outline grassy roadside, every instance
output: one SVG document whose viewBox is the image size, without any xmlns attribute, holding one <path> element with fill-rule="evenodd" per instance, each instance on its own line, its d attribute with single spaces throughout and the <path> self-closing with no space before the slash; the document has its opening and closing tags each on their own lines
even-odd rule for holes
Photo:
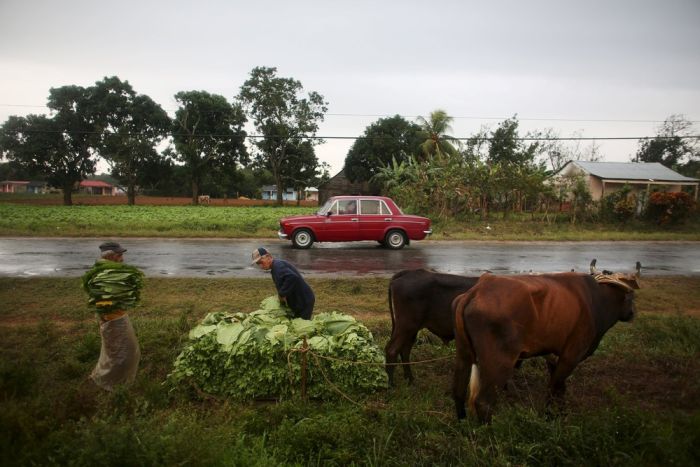
<svg viewBox="0 0 700 467">
<path fill-rule="evenodd" d="M 279 226 L 279 217 L 314 212 L 315 208 L 279 207 L 224 207 L 202 206 L 44 206 L 0 204 L 0 236 L 64 236 L 79 237 L 108 235 L 126 237 L 211 237 L 238 238 L 265 237 L 275 236 Z"/>
<path fill-rule="evenodd" d="M 0 203 L 0 236 L 85 237 L 113 236 L 124 237 L 193 237 L 216 238 L 274 238 L 279 227 L 279 219 L 284 216 L 313 213 L 317 208 L 302 207 L 244 206 L 232 207 L 200 206 L 43 206 Z M 514 216 L 507 220 L 496 218 L 486 220 L 472 219 L 452 220 L 433 224 L 433 240 L 496 240 L 585 241 L 599 240 L 700 241 L 700 222 L 694 221 L 671 228 L 662 228 L 639 222 L 618 225 L 591 223 L 573 225 L 562 220 L 556 221 L 551 217 L 548 221 L 528 215 Z"/>
<path fill-rule="evenodd" d="M 270 279 L 147 279 L 142 305 L 131 313 L 142 349 L 141 369 L 134 387 L 111 394 L 101 393 L 85 379 L 96 362 L 100 344 L 97 329 L 77 279 L 0 279 L 0 330 L 0 464 L 117 465 L 468 465 L 697 465 L 700 460 L 700 284 L 699 278 L 646 278 L 638 296 L 639 318 L 631 324 L 618 324 L 606 336 L 596 354 L 578 368 L 571 379 L 566 410 L 553 416 L 542 409 L 547 370 L 539 360 L 529 360 L 502 399 L 492 426 L 455 422 L 448 392 L 451 380 L 451 361 L 416 367 L 417 383 L 412 388 L 400 383 L 398 388 L 353 403 L 342 400 L 324 403 L 298 401 L 236 403 L 211 399 L 161 385 L 190 330 L 208 311 L 251 311 L 273 291 Z M 317 294 L 317 312 L 337 310 L 354 315 L 370 328 L 380 346 L 388 340 L 391 326 L 386 303 L 387 279 L 310 279 Z M 415 361 L 450 355 L 453 350 L 422 331 L 413 354 Z"/>
</svg>

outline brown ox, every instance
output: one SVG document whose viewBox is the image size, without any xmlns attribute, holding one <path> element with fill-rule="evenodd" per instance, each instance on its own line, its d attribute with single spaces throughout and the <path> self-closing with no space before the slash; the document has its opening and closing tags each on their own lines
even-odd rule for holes
<svg viewBox="0 0 700 467">
<path fill-rule="evenodd" d="M 410 383 L 414 380 L 410 366 L 410 353 L 420 329 L 426 328 L 447 343 L 454 338 L 454 318 L 452 312 L 452 302 L 455 297 L 467 291 L 477 282 L 478 278 L 439 273 L 423 269 L 404 270 L 395 274 L 390 281 L 388 295 L 392 321 L 392 332 L 391 337 L 385 348 L 386 366 L 389 382 L 393 385 L 393 372 L 400 353 L 403 364 L 404 376 Z"/>
<path fill-rule="evenodd" d="M 458 419 L 466 416 L 464 405 L 469 378 L 469 410 L 482 421 L 490 420 L 497 387 L 502 387 L 512 375 L 514 367 L 519 359 L 552 354 L 558 358 L 548 361 L 550 375 L 548 400 L 564 396 L 566 380 L 578 364 L 593 353 L 607 330 L 618 321 L 630 321 L 635 313 L 633 289 L 638 288 L 639 262 L 637 275 L 589 275 L 573 273 L 551 274 L 532 276 L 496 276 L 485 273 L 470 291 L 457 297 L 454 302 L 457 353 L 453 385 L 453 395 Z"/>
</svg>

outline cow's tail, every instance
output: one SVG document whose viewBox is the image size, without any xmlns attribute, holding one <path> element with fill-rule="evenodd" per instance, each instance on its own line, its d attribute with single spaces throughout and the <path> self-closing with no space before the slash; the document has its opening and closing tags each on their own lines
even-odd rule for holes
<svg viewBox="0 0 700 467">
<path fill-rule="evenodd" d="M 391 317 L 392 323 L 392 330 L 391 335 L 394 336 L 395 323 L 396 319 L 395 318 L 395 307 L 393 302 L 393 298 L 392 289 L 395 281 L 407 274 L 411 272 L 411 270 L 403 270 L 394 274 L 390 280 L 388 288 L 388 298 Z"/>
<path fill-rule="evenodd" d="M 458 353 L 456 358 L 471 361 L 471 368 L 469 382 L 469 407 L 474 412 L 474 402 L 476 397 L 480 391 L 480 378 L 475 349 L 467 327 L 465 325 L 465 321 L 464 316 L 475 294 L 475 290 L 473 289 L 468 292 L 457 297 L 453 302 L 452 306 L 455 319 L 455 337 L 457 341 Z"/>
</svg>

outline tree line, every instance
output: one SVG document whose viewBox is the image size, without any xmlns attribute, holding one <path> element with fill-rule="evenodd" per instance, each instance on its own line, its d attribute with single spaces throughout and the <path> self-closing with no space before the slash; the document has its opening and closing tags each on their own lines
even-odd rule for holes
<svg viewBox="0 0 700 467">
<path fill-rule="evenodd" d="M 533 211 L 547 212 L 552 205 L 570 204 L 571 220 L 575 222 L 591 212 L 592 197 L 582 176 L 562 179 L 556 184 L 550 183 L 551 179 L 569 160 L 601 161 L 602 156 L 596 142 L 582 148 L 580 142 L 564 143 L 552 129 L 530 132 L 521 137 L 517 116 L 505 120 L 492 129 L 483 127 L 475 134 L 465 140 L 450 135 L 452 119 L 444 110 L 436 110 L 427 118 L 418 118 L 417 123 L 409 122 L 399 115 L 379 120 L 366 128 L 364 135 L 353 144 L 345 160 L 345 173 L 352 182 L 368 182 L 374 191 L 387 194 L 412 211 L 440 219 L 475 213 L 486 219 L 495 210 L 507 218 L 511 212 Z M 639 148 L 631 160 L 639 162 L 658 162 L 688 176 L 700 178 L 700 152 L 697 139 L 692 133 L 693 125 L 681 115 L 671 115 L 659 128 L 656 137 L 639 140 Z"/>
<path fill-rule="evenodd" d="M 278 76 L 275 67 L 256 67 L 230 102 L 223 96 L 203 91 L 182 91 L 174 95 L 178 107 L 173 118 L 147 95 L 137 93 L 129 83 L 116 77 L 107 77 L 88 87 L 72 85 L 50 89 L 47 104 L 50 115 L 10 116 L 0 128 L 0 153 L 6 161 L 4 173 L 40 178 L 63 192 L 64 205 L 72 205 L 72 192 L 80 182 L 95 173 L 98 159 L 103 159 L 109 166 L 111 175 L 126 189 L 129 204 L 134 204 L 137 190 L 181 192 L 185 186 L 195 205 L 203 188 L 222 196 L 253 195 L 264 182 L 277 185 L 277 202 L 281 205 L 284 188 L 298 189 L 316 185 L 329 177 L 327 164 L 318 161 L 313 147 L 323 141 L 314 137 L 327 109 L 327 103 L 319 93 L 312 91 L 306 93 L 298 80 Z M 243 127 L 250 119 L 259 135 L 249 147 L 244 143 L 248 135 Z"/>
<path fill-rule="evenodd" d="M 109 165 L 111 176 L 126 188 L 129 204 L 134 204 L 137 191 L 154 194 L 191 195 L 195 205 L 201 192 L 217 196 L 255 196 L 263 183 L 277 186 L 277 202 L 281 204 L 284 190 L 317 186 L 329 178 L 328 165 L 318 161 L 314 147 L 324 141 L 316 136 L 329 104 L 315 91 L 306 92 L 298 80 L 279 76 L 275 67 L 255 67 L 232 100 L 204 91 L 182 91 L 174 95 L 178 107 L 172 118 L 147 95 L 137 93 L 127 81 L 108 76 L 89 87 L 71 85 L 50 89 L 47 104 L 49 115 L 10 116 L 0 128 L 0 154 L 8 163 L 0 165 L 0 178 L 39 178 L 62 190 L 65 204 L 72 204 L 72 193 L 79 182 L 95 173 L 97 161 L 101 158 Z M 468 139 L 452 137 L 452 118 L 443 110 L 434 110 L 427 118 L 419 117 L 413 123 L 398 115 L 374 121 L 356 140 L 346 156 L 344 170 L 350 181 L 369 182 L 374 191 L 390 195 L 412 211 L 440 218 L 475 212 L 486 218 L 495 210 L 507 217 L 511 212 L 538 209 L 551 203 L 568 201 L 582 213 L 591 203 L 583 180 L 565 180 L 556 187 L 546 181 L 570 160 L 602 160 L 598 144 L 564 143 L 553 129 L 533 131 L 521 137 L 517 115 L 503 121 L 494 128 L 483 127 Z M 700 153 L 692 122 L 679 115 L 671 115 L 659 128 L 657 136 L 639 141 L 638 151 L 631 159 L 641 162 L 659 162 L 687 176 L 700 177 Z M 250 121 L 257 134 L 249 136 L 244 127 Z"/>
</svg>

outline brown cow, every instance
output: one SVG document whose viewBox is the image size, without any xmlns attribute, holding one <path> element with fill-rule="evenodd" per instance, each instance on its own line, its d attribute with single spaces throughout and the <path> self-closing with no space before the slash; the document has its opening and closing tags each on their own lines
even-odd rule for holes
<svg viewBox="0 0 700 467">
<path fill-rule="evenodd" d="M 558 358 L 550 362 L 549 399 L 563 397 L 567 378 L 577 365 L 593 353 L 607 330 L 618 321 L 630 321 L 635 313 L 633 289 L 639 288 L 638 281 L 640 266 L 637 262 L 637 275 L 592 275 L 569 273 L 528 276 L 499 276 L 484 274 L 470 291 L 457 297 L 454 303 L 457 354 L 453 384 L 453 395 L 458 419 L 466 416 L 464 405 L 467 388 L 467 377 L 471 368 L 469 408 L 482 422 L 490 420 L 496 387 L 502 387 L 512 375 L 514 367 L 519 359 L 552 354 Z"/>
<path fill-rule="evenodd" d="M 420 329 L 426 328 L 446 343 L 454 339 L 454 318 L 452 312 L 452 302 L 455 297 L 467 291 L 478 281 L 479 277 L 468 277 L 434 272 L 424 269 L 404 270 L 395 274 L 390 281 L 388 295 L 392 321 L 392 332 L 391 337 L 385 348 L 386 368 L 390 384 L 394 384 L 393 377 L 394 369 L 400 353 L 403 364 L 404 376 L 410 383 L 414 380 L 410 366 L 410 353 Z"/>
</svg>

